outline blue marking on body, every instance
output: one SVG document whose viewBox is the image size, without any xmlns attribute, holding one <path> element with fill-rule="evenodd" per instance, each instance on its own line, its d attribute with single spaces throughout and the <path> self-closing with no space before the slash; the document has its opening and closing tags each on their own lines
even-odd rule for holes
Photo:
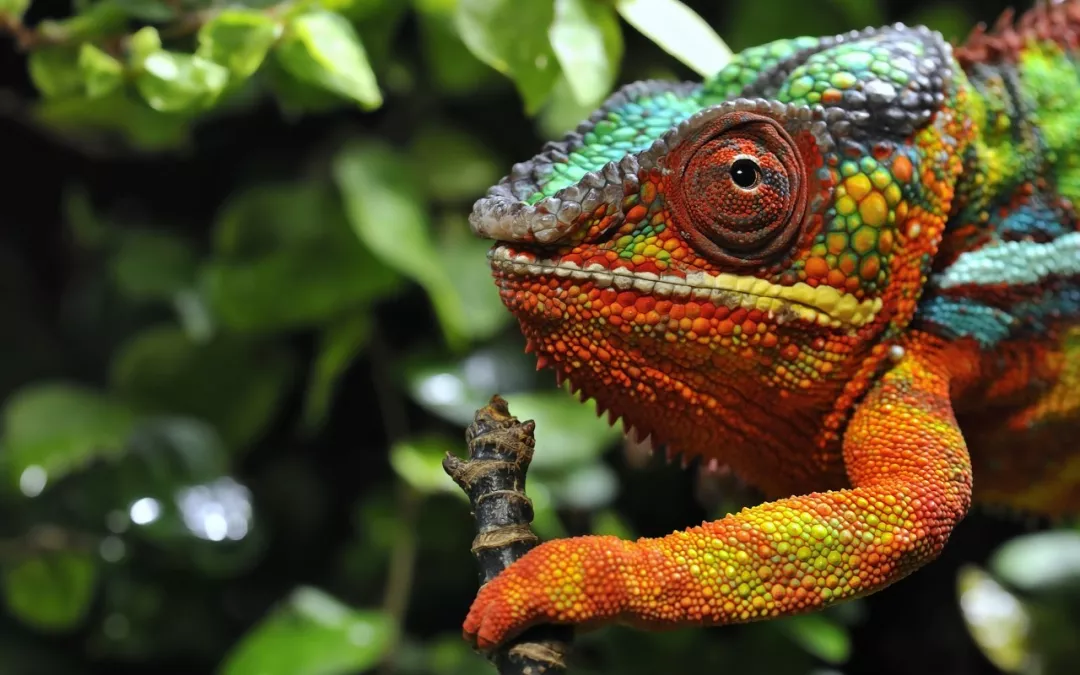
<svg viewBox="0 0 1080 675">
<path fill-rule="evenodd" d="M 963 297 L 940 295 L 929 298 L 920 308 L 920 318 L 934 327 L 936 333 L 954 339 L 972 337 L 984 348 L 991 348 L 1006 339 L 1046 333 L 1055 320 L 1080 318 L 1080 286 L 1074 283 L 1064 288 L 1048 290 L 1037 298 L 1018 302 L 1006 310 Z"/>
<path fill-rule="evenodd" d="M 995 229 L 1003 239 L 1011 240 L 1032 237 L 1042 240 L 1053 239 L 1069 232 L 1071 228 L 1067 228 L 1061 220 L 1061 215 L 1044 202 L 1040 197 L 1014 209 L 993 225 Z"/>
<path fill-rule="evenodd" d="M 969 299 L 943 296 L 935 296 L 926 301 L 920 308 L 920 318 L 933 326 L 939 334 L 952 339 L 973 338 L 984 348 L 989 348 L 1010 336 L 1015 324 L 1014 317 L 1002 310 L 975 302 Z"/>
</svg>

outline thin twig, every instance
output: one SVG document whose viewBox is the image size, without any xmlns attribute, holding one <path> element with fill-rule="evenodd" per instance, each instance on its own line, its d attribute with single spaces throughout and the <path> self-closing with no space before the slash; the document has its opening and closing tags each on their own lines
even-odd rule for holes
<svg viewBox="0 0 1080 675">
<path fill-rule="evenodd" d="M 530 526 L 534 514 L 532 504 L 525 492 L 526 474 L 533 455 L 535 425 L 533 421 L 521 422 L 511 416 L 506 401 L 495 395 L 487 406 L 477 411 L 473 424 L 466 431 L 470 459 L 464 460 L 448 454 L 443 463 L 444 469 L 467 494 L 472 505 L 477 533 L 471 549 L 479 564 L 481 584 L 485 584 L 540 542 Z M 568 626 L 542 625 L 534 627 L 489 654 L 500 675 L 535 675 L 564 673 L 574 631 Z"/>
<path fill-rule="evenodd" d="M 424 496 L 411 486 L 399 480 L 397 502 L 397 509 L 399 520 L 390 554 L 389 567 L 383 601 L 383 611 L 399 629 L 404 623 L 411 595 L 416 562 L 417 544 L 416 531 Z M 408 433 L 408 420 L 404 402 L 396 388 L 388 366 L 392 361 L 390 350 L 376 322 L 373 330 L 370 345 L 373 364 L 373 374 L 379 397 L 379 407 L 389 446 L 401 439 Z M 395 671 L 400 641 L 396 641 L 387 649 L 379 670 L 380 675 L 389 675 Z M 399 637 L 403 631 L 397 629 L 394 634 Z"/>
</svg>

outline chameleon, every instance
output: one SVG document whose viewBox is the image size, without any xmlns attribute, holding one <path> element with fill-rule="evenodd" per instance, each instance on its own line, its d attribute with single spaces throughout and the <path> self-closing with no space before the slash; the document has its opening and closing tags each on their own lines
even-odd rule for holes
<svg viewBox="0 0 1080 675">
<path fill-rule="evenodd" d="M 732 473 L 761 492 L 764 502 L 666 536 L 631 540 L 595 535 L 550 540 L 535 547 L 478 590 L 462 629 L 473 646 L 488 651 L 539 622 L 596 628 L 613 622 L 648 630 L 741 623 L 809 612 L 882 590 L 935 559 L 975 503 L 1060 519 L 1080 511 L 1080 232 L 1080 0 L 1004 14 L 991 30 L 981 25 L 958 47 L 927 27 L 898 24 L 830 36 L 785 38 L 738 52 L 723 69 L 700 82 L 642 81 L 623 86 L 576 129 L 511 170 L 474 205 L 469 219 L 474 234 L 494 241 L 487 256 L 501 300 L 517 320 L 531 354 L 581 397 L 669 456 Z"/>
</svg>

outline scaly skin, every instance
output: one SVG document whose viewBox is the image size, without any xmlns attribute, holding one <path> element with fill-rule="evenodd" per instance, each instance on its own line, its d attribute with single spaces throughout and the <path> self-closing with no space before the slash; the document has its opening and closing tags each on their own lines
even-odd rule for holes
<svg viewBox="0 0 1080 675">
<path fill-rule="evenodd" d="M 498 240 L 489 257 L 503 301 L 516 316 L 538 360 L 670 453 L 700 458 L 707 467 L 725 465 L 775 500 L 667 537 L 630 542 L 608 537 L 574 537 L 541 544 L 480 590 L 465 622 L 465 636 L 488 649 L 538 621 L 598 625 L 615 620 L 651 629 L 741 622 L 803 612 L 882 589 L 936 557 L 975 499 L 1051 515 L 1080 511 L 1080 459 L 1072 441 L 1080 430 L 1080 232 L 1072 205 L 1080 199 L 1080 84 L 1071 37 L 1080 26 L 1080 1 L 1032 10 L 1018 24 L 975 35 L 955 53 L 936 32 L 899 26 L 833 37 L 783 40 L 741 52 L 728 67 L 703 84 L 637 83 L 622 90 L 576 132 L 515 169 L 473 209 L 474 232 Z"/>
</svg>

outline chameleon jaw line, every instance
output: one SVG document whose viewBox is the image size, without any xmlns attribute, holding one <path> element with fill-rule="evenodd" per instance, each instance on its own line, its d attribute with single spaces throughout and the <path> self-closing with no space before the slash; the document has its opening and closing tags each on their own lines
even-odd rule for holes
<svg viewBox="0 0 1080 675">
<path fill-rule="evenodd" d="M 683 276 L 633 271 L 625 267 L 611 269 L 595 263 L 583 268 L 573 262 L 555 259 L 540 259 L 528 254 L 516 253 L 506 246 L 496 246 L 489 255 L 492 266 L 500 272 L 521 277 L 553 276 L 557 278 L 591 282 L 602 288 L 614 288 L 620 291 L 634 290 L 640 293 L 677 300 L 707 300 L 716 304 L 763 311 L 775 316 L 781 323 L 786 316 L 831 328 L 860 328 L 872 322 L 882 307 L 881 298 L 859 301 L 854 296 L 825 285 L 814 287 L 802 282 L 789 286 L 781 286 L 760 278 L 723 273 L 714 275 L 703 272 L 693 272 Z"/>
</svg>

